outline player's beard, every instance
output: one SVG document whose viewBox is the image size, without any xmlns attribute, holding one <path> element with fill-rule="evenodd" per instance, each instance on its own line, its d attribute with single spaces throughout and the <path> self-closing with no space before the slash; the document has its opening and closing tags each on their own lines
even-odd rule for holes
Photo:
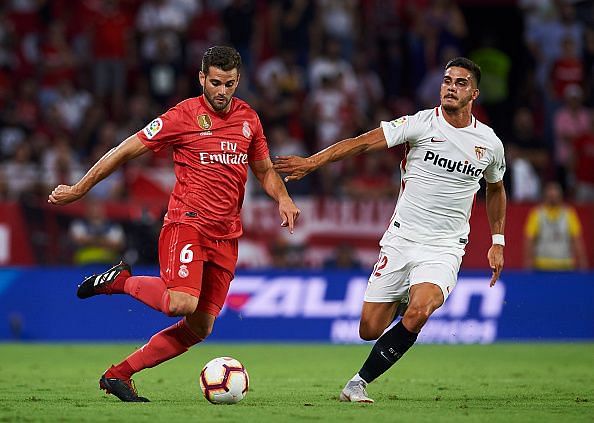
<svg viewBox="0 0 594 423">
<path fill-rule="evenodd" d="M 217 98 L 224 98 L 220 96 L 214 97 L 212 97 L 205 89 L 204 94 L 207 100 L 213 109 L 218 112 L 224 110 L 228 105 L 231 100 L 231 95 L 229 98 L 225 97 L 225 101 L 217 103 L 215 100 Z"/>
<path fill-rule="evenodd" d="M 442 106 L 443 110 L 449 113 L 451 113 L 455 112 L 461 108 L 457 105 L 447 104 L 442 103 Z"/>
<path fill-rule="evenodd" d="M 470 100 L 470 97 L 469 99 L 465 99 L 458 97 L 457 96 L 457 100 L 454 104 L 450 103 L 445 103 L 442 99 L 442 103 L 441 106 L 443 110 L 449 113 L 453 113 L 458 111 L 466 107 Z"/>
</svg>

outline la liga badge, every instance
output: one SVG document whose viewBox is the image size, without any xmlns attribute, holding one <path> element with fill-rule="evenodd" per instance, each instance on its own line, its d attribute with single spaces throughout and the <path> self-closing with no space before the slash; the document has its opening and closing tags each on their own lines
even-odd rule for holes
<svg viewBox="0 0 594 423">
<path fill-rule="evenodd" d="M 407 118 L 406 116 L 403 116 L 389 122 L 392 127 L 398 127 L 402 125 L 406 122 Z"/>
<path fill-rule="evenodd" d="M 156 118 L 146 126 L 143 130 L 143 131 L 145 135 L 148 139 L 151 139 L 160 132 L 163 127 L 163 123 L 161 118 Z"/>
</svg>

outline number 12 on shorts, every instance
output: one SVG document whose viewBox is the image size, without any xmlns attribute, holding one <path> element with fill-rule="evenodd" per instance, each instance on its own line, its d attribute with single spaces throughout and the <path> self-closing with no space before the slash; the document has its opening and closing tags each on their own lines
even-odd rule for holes
<svg viewBox="0 0 594 423">
<path fill-rule="evenodd" d="M 382 275 L 380 271 L 385 268 L 388 262 L 388 258 L 384 255 L 385 256 L 380 256 L 373 269 L 373 274 L 375 277 L 379 277 Z"/>
</svg>

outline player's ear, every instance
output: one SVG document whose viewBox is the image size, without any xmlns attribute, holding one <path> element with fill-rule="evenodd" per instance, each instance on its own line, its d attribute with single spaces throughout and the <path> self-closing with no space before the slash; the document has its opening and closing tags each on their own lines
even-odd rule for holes
<svg viewBox="0 0 594 423">
<path fill-rule="evenodd" d="M 480 90 L 477 88 L 476 88 L 473 93 L 472 95 L 472 99 L 473 101 L 477 99 L 478 98 L 480 94 Z"/>
<path fill-rule="evenodd" d="M 199 72 L 199 81 L 200 85 L 204 88 L 205 84 L 205 80 L 206 76 L 202 70 L 200 71 Z"/>
<path fill-rule="evenodd" d="M 237 88 L 237 84 L 238 86 L 240 79 L 241 75 L 238 71 L 237 77 L 236 84 L 235 84 Z"/>
</svg>

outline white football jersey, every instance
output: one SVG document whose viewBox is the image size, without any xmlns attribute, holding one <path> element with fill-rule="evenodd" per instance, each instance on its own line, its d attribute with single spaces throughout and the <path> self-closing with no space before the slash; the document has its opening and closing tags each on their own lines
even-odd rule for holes
<svg viewBox="0 0 594 423">
<path fill-rule="evenodd" d="M 401 164 L 402 184 L 397 203 L 387 231 L 413 241 L 431 245 L 456 246 L 463 248 L 467 242 L 470 229 L 469 221 L 475 196 L 480 187 L 479 182 L 483 176 L 489 184 L 502 180 L 506 168 L 503 145 L 492 129 L 472 116 L 470 125 L 463 128 L 455 128 L 444 119 L 441 107 L 421 111 L 412 116 L 404 116 L 389 122 L 380 122 L 389 148 L 402 143 L 406 145 L 405 157 Z"/>
</svg>

